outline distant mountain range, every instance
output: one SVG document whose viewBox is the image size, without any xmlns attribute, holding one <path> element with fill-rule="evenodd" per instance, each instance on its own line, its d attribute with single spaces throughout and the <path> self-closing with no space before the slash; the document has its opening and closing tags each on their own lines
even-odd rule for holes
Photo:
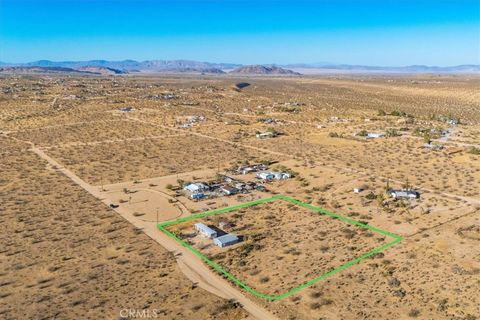
<svg viewBox="0 0 480 320">
<path fill-rule="evenodd" d="M 295 70 L 304 69 L 308 70 L 309 69 L 318 70 L 318 72 L 323 73 L 331 71 L 332 72 L 355 72 L 359 73 L 363 72 L 370 73 L 476 73 L 480 72 L 480 65 L 463 65 L 442 67 L 436 66 L 416 65 L 395 67 L 389 66 L 369 66 L 359 65 L 337 64 L 325 64 L 321 65 L 317 64 L 291 64 L 283 66 Z"/>
<path fill-rule="evenodd" d="M 237 64 L 213 63 L 185 60 L 157 60 L 137 61 L 133 60 L 113 61 L 101 60 L 79 61 L 60 61 L 41 60 L 31 62 L 18 64 L 2 63 L 0 61 L 0 67 L 51 67 L 70 68 L 76 70 L 87 67 L 108 68 L 130 73 L 137 72 L 184 72 L 188 71 L 193 72 L 216 73 L 223 73 L 223 69 L 233 69 L 242 65 Z"/>
<path fill-rule="evenodd" d="M 0 73 L 17 74 L 47 73 L 59 73 L 63 74 L 65 73 L 100 75 L 106 75 L 123 74 L 127 72 L 111 68 L 103 67 L 92 67 L 90 66 L 80 67 L 76 69 L 65 67 L 54 67 L 32 66 L 4 66 L 0 68 Z"/>
<path fill-rule="evenodd" d="M 286 75 L 311 74 L 340 73 L 452 73 L 480 73 L 480 65 L 464 65 L 444 67 L 417 65 L 399 67 L 354 65 L 322 63 L 275 65 L 245 65 L 229 63 L 215 63 L 186 60 L 155 60 L 137 61 L 133 60 L 113 61 L 101 60 L 79 61 L 58 61 L 41 60 L 25 63 L 0 63 L 0 73 L 78 73 L 108 75 L 131 73 L 181 73 L 204 74 L 221 74 L 228 73 L 234 75 Z"/>
</svg>

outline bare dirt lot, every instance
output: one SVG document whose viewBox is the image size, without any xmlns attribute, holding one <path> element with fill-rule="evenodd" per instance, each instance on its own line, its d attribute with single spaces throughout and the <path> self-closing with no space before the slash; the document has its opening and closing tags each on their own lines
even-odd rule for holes
<svg viewBox="0 0 480 320">
<path fill-rule="evenodd" d="M 100 185 L 103 179 L 103 183 L 111 183 L 186 172 L 203 169 L 211 169 L 229 167 L 245 160 L 255 162 L 272 159 L 268 154 L 264 155 L 258 151 L 215 140 L 193 135 L 179 135 L 174 137 L 168 136 L 157 139 L 148 138 L 141 141 L 128 141 L 108 144 L 82 145 L 55 148 L 49 149 L 49 153 L 86 180 L 93 184 Z"/>
<path fill-rule="evenodd" d="M 393 238 L 379 234 L 338 219 L 280 199 L 272 201 L 224 213 L 174 225 L 168 229 L 176 234 L 222 268 L 261 294 L 276 296 L 286 293 L 304 283 L 369 252 L 393 240 Z M 243 241 L 235 246 L 220 248 L 196 233 L 193 224 L 200 222 L 221 230 L 220 221 L 227 221 L 230 226 L 227 231 L 242 237 Z"/>
</svg>

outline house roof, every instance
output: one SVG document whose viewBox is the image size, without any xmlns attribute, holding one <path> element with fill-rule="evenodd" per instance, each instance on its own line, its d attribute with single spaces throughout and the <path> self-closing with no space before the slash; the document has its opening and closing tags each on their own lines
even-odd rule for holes
<svg viewBox="0 0 480 320">
<path fill-rule="evenodd" d="M 215 238 L 215 241 L 222 244 L 228 243 L 236 241 L 240 240 L 239 239 L 236 235 L 232 234 L 228 234 Z"/>
<path fill-rule="evenodd" d="M 196 223 L 195 226 L 196 229 L 200 230 L 205 233 L 210 235 L 212 234 L 216 234 L 216 231 L 202 223 Z"/>
<path fill-rule="evenodd" d="M 273 177 L 273 174 L 269 172 L 260 172 L 262 173 L 258 173 L 257 176 L 262 177 Z"/>
<path fill-rule="evenodd" d="M 397 197 L 418 197 L 419 195 L 419 193 L 415 191 L 411 190 L 390 190 L 390 192 L 391 194 L 396 196 Z"/>
<path fill-rule="evenodd" d="M 205 184 L 201 183 L 191 183 L 184 187 L 184 189 L 194 192 L 195 191 L 197 191 L 207 189 L 207 186 Z"/>
</svg>

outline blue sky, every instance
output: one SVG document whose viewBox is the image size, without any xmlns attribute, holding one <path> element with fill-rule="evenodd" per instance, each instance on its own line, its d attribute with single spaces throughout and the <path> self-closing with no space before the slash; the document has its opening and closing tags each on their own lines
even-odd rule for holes
<svg viewBox="0 0 480 320">
<path fill-rule="evenodd" d="M 306 63 L 323 62 L 393 66 L 417 64 L 437 65 L 480 64 L 480 0 L 356 0 L 174 0 L 0 0 L 0 61 L 13 62 L 24 62 L 41 59 L 58 60 L 189 59 L 215 62 L 256 63 Z"/>
</svg>

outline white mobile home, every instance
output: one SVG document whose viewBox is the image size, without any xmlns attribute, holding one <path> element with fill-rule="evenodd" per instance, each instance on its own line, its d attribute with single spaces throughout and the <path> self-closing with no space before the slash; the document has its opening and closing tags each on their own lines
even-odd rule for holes
<svg viewBox="0 0 480 320">
<path fill-rule="evenodd" d="M 261 173 L 256 174 L 257 178 L 264 180 L 272 180 L 274 179 L 274 175 L 272 173 L 268 172 L 261 172 Z"/>
<path fill-rule="evenodd" d="M 403 198 L 411 199 L 415 199 L 420 197 L 420 195 L 417 191 L 409 190 L 390 190 L 389 192 L 390 196 L 396 199 Z"/>
<path fill-rule="evenodd" d="M 203 236 L 209 238 L 216 238 L 217 234 L 217 232 L 211 228 L 202 223 L 196 223 L 195 225 L 195 229 Z"/>
</svg>

